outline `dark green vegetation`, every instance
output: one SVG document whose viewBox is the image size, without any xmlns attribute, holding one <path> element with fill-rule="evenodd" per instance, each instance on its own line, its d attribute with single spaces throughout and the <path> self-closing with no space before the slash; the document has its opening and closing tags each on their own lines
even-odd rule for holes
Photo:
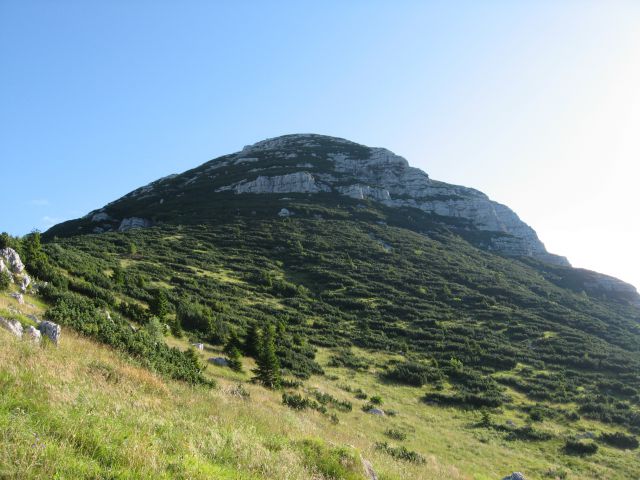
<svg viewBox="0 0 640 480">
<path fill-rule="evenodd" d="M 151 313 L 146 307 L 162 288 L 171 306 L 177 306 L 177 326 L 216 343 L 224 343 L 231 333 L 246 340 L 245 352 L 250 353 L 253 327 L 277 329 L 276 350 L 283 373 L 303 378 L 322 371 L 314 361 L 313 345 L 339 348 L 332 363 L 365 370 L 368 366 L 348 351 L 349 345 L 406 354 L 408 363 L 389 366 L 385 379 L 417 386 L 449 379 L 455 390 L 428 394 L 427 401 L 473 407 L 496 407 L 510 400 L 500 385 L 509 385 L 538 401 L 577 402 L 580 415 L 626 426 L 636 431 L 640 426 L 640 417 L 637 412 L 639 352 L 638 310 L 621 302 L 574 292 L 548 280 L 534 262 L 507 259 L 481 251 L 443 226 L 431 226 L 428 236 L 400 226 L 374 224 L 362 218 L 363 209 L 337 206 L 328 211 L 334 219 L 237 217 L 230 221 L 204 225 L 165 226 L 127 232 L 80 236 L 52 241 L 45 247 L 54 263 L 68 273 L 69 290 L 88 296 L 97 307 L 112 309 L 144 325 Z M 373 237 L 393 246 L 391 251 L 384 251 Z M 185 300 L 193 314 L 186 315 L 181 310 Z M 383 215 L 370 204 L 364 212 Z M 136 245 L 136 254 L 129 253 L 131 244 Z"/>
<path fill-rule="evenodd" d="M 634 433 L 640 432 L 640 309 L 630 304 L 628 296 L 609 294 L 590 285 L 592 273 L 567 267 L 551 266 L 529 258 L 505 258 L 478 248 L 500 233 L 477 230 L 465 220 L 428 214 L 412 208 L 388 208 L 379 203 L 326 193 L 306 194 L 237 194 L 216 189 L 256 177 L 267 170 L 271 176 L 299 171 L 298 164 L 317 174 L 332 171 L 326 154 L 341 151 L 355 158 L 368 156 L 368 148 L 352 144 L 319 143 L 316 147 L 288 152 L 268 150 L 251 151 L 252 160 L 235 163 L 236 156 L 224 156 L 178 176 L 164 179 L 113 202 L 100 212 L 101 220 L 92 220 L 92 215 L 53 227 L 46 235 L 48 261 L 33 237 L 22 248 L 35 274 L 52 283 L 43 293 L 54 305 L 49 316 L 135 355 L 160 372 L 197 383 L 203 381 L 193 357 L 155 343 L 158 321 L 166 324 L 174 335 L 231 347 L 226 352 L 236 365 L 239 352 L 257 359 L 257 380 L 270 387 L 324 373 L 314 358 L 317 346 L 334 350 L 328 365 L 364 372 L 371 367 L 351 349 L 355 346 L 374 352 L 399 353 L 405 358 L 378 371 L 380 381 L 416 387 L 416 397 L 430 403 L 467 408 L 498 408 L 512 402 L 507 386 L 539 403 L 566 404 L 566 408 L 533 409 L 523 404 L 517 406 L 535 422 L 562 411 L 563 421 L 572 422 L 580 416 L 622 426 Z M 116 230 L 122 218 L 147 218 L 155 227 L 118 233 L 91 234 L 95 229 Z M 516 438 L 537 437 L 534 428 L 507 432 Z M 295 213 L 291 218 L 278 218 L 281 207 Z"/>
</svg>

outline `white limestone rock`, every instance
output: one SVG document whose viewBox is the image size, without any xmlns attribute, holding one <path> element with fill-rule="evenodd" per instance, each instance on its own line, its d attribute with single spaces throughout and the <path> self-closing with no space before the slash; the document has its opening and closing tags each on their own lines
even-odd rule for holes
<svg viewBox="0 0 640 480">
<path fill-rule="evenodd" d="M 118 228 L 118 231 L 121 232 L 127 231 L 132 229 L 141 228 L 147 228 L 152 226 L 153 222 L 147 219 L 136 217 L 131 217 L 127 218 L 124 218 L 121 222 Z"/>
<path fill-rule="evenodd" d="M 23 335 L 23 328 L 21 323 L 17 320 L 7 319 L 0 317 L 0 328 L 3 328 L 7 330 L 15 336 L 21 339 Z"/>
<path fill-rule="evenodd" d="M 13 249 L 8 247 L 0 250 L 0 256 L 5 260 L 8 267 L 12 273 L 16 274 L 20 274 L 24 271 L 25 267 L 21 260 L 19 254 Z"/>
<path fill-rule="evenodd" d="M 293 213 L 287 209 L 286 208 L 282 208 L 278 213 L 279 218 L 280 217 L 287 218 L 293 215 Z"/>
<path fill-rule="evenodd" d="M 32 342 L 38 344 L 41 342 L 41 332 L 33 326 L 29 326 L 26 330 L 23 335 L 23 338 Z"/>
<path fill-rule="evenodd" d="M 31 283 L 31 281 L 30 277 L 26 274 L 24 275 L 23 276 L 20 284 L 20 288 L 22 293 L 26 293 L 27 289 Z"/>
<path fill-rule="evenodd" d="M 11 293 L 10 296 L 18 301 L 18 304 L 23 305 L 24 305 L 24 298 L 22 294 L 20 293 Z"/>
<path fill-rule="evenodd" d="M 386 202 L 392 200 L 389 191 L 382 188 L 378 188 L 360 184 L 352 184 L 354 185 L 342 186 L 338 186 L 337 191 L 342 194 L 359 200 L 370 199 L 382 202 Z"/>
<path fill-rule="evenodd" d="M 250 181 L 243 181 L 236 184 L 219 188 L 218 192 L 231 190 L 238 194 L 253 193 L 257 194 L 266 193 L 309 193 L 328 192 L 332 189 L 326 184 L 317 182 L 314 176 L 307 172 L 296 172 L 294 173 L 277 176 L 260 176 L 254 180 Z"/>
</svg>

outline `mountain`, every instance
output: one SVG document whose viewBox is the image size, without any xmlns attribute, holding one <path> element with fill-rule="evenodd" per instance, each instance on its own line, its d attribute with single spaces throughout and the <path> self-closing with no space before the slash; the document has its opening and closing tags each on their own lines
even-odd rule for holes
<svg viewBox="0 0 640 480">
<path fill-rule="evenodd" d="M 478 247 L 507 256 L 530 257 L 552 265 L 569 266 L 567 258 L 548 253 L 534 230 L 526 224 L 509 208 L 491 200 L 483 193 L 471 188 L 436 181 L 420 170 L 409 166 L 408 161 L 384 148 L 370 148 L 344 139 L 312 134 L 295 134 L 269 139 L 245 147 L 242 151 L 212 160 L 192 170 L 160 179 L 134 191 L 98 210 L 94 210 L 81 219 L 56 225 L 46 233 L 47 237 L 118 231 L 161 224 L 192 224 L 249 213 L 253 215 L 286 215 L 292 199 L 310 202 L 349 203 L 349 199 L 371 202 L 404 212 L 413 209 L 429 214 L 430 221 L 440 221 Z M 587 271 L 561 270 L 573 288 L 618 297 L 640 305 L 640 297 L 634 287 L 612 277 Z M 418 223 L 413 229 L 419 231 L 423 226 Z"/>
<path fill-rule="evenodd" d="M 640 298 L 633 287 L 611 277 L 571 267 L 564 258 L 548 253 L 533 230 L 508 209 L 473 189 L 437 182 L 389 151 L 320 135 L 290 135 L 260 142 L 186 172 L 155 181 L 79 219 L 54 226 L 42 236 L 50 268 L 38 267 L 49 284 L 40 289 L 50 318 L 128 354 L 156 372 L 183 381 L 204 385 L 220 371 L 194 368 L 193 355 L 166 347 L 201 343 L 212 353 L 231 343 L 242 351 L 244 361 L 256 356 L 254 338 L 273 330 L 274 352 L 285 380 L 282 404 L 301 411 L 313 409 L 350 427 L 339 435 L 341 443 L 370 445 L 387 478 L 432 478 L 433 464 L 419 461 L 432 454 L 464 470 L 452 478 L 499 478 L 494 467 L 471 453 L 480 448 L 500 469 L 528 470 L 534 478 L 625 478 L 640 467 L 637 457 L 618 452 L 610 441 L 632 444 L 640 430 Z M 452 426 L 455 422 L 455 438 L 469 447 L 459 455 L 434 439 Z M 388 414 L 377 423 L 347 412 L 346 401 Z M 163 342 L 145 333 L 158 325 L 158 317 L 172 329 Z M 397 447 L 401 434 L 384 433 L 391 428 L 414 436 Z M 333 439 L 329 426 L 321 432 Z"/>
<path fill-rule="evenodd" d="M 568 265 L 566 258 L 549 254 L 533 229 L 520 220 L 508 207 L 492 201 L 484 194 L 476 190 L 433 180 L 421 170 L 411 167 L 405 159 L 383 148 L 371 148 L 342 139 L 318 135 L 288 135 L 262 141 L 246 147 L 242 151 L 213 160 L 197 168 L 179 175 L 172 175 L 140 188 L 99 210 L 92 212 L 84 218 L 85 222 L 76 222 L 51 229 L 52 235 L 65 230 L 75 233 L 123 231 L 133 227 L 150 225 L 175 218 L 172 213 L 176 205 L 188 205 L 190 210 L 206 196 L 209 203 L 196 211 L 202 218 L 209 219 L 216 203 L 223 203 L 232 194 L 329 194 L 337 197 L 344 196 L 358 200 L 371 200 L 393 208 L 415 208 L 428 213 L 460 220 L 460 228 L 472 229 L 488 233 L 482 237 L 484 247 L 507 255 L 529 256 L 559 265 Z"/>
</svg>

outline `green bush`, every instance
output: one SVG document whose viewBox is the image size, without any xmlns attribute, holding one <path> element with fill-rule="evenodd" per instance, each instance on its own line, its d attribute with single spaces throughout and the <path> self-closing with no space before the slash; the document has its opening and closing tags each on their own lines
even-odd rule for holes
<svg viewBox="0 0 640 480">
<path fill-rule="evenodd" d="M 4 291 L 8 290 L 8 289 L 11 284 L 11 279 L 10 275 L 7 271 L 4 271 L 0 272 L 0 291 Z"/>
<path fill-rule="evenodd" d="M 598 446 L 596 443 L 579 440 L 568 439 L 565 444 L 564 449 L 565 453 L 572 455 L 576 455 L 583 456 L 595 454 L 598 450 Z"/>
<path fill-rule="evenodd" d="M 442 373 L 438 370 L 429 366 L 413 362 L 406 362 L 395 366 L 384 375 L 387 380 L 402 384 L 420 387 L 429 382 L 441 381 L 443 377 Z"/>
<path fill-rule="evenodd" d="M 409 450 L 405 446 L 394 447 L 390 445 L 386 442 L 378 442 L 374 445 L 376 449 L 383 451 L 392 457 L 396 459 L 420 464 L 425 463 L 425 458 L 417 452 Z"/>
<path fill-rule="evenodd" d="M 612 433 L 602 433 L 597 439 L 611 446 L 622 449 L 635 449 L 639 447 L 639 443 L 636 437 L 632 435 L 628 435 L 621 432 L 616 432 Z"/>
</svg>

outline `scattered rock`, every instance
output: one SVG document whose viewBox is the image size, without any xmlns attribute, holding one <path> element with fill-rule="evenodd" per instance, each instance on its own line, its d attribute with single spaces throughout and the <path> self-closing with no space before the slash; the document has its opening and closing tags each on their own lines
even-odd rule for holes
<svg viewBox="0 0 640 480">
<path fill-rule="evenodd" d="M 37 344 L 39 344 L 41 340 L 41 332 L 33 326 L 29 326 L 24 333 L 24 338 L 33 342 Z"/>
<path fill-rule="evenodd" d="M 26 293 L 27 288 L 28 288 L 31 283 L 31 280 L 29 276 L 25 274 L 22 279 L 21 283 L 20 288 L 23 293 Z"/>
<path fill-rule="evenodd" d="M 17 337 L 22 339 L 23 333 L 23 328 L 21 323 L 17 320 L 6 319 L 0 316 L 0 327 L 1 327 L 7 330 Z"/>
<path fill-rule="evenodd" d="M 11 297 L 16 299 L 20 305 L 24 305 L 24 298 L 22 294 L 18 293 L 13 293 L 9 295 L 11 296 Z"/>
<path fill-rule="evenodd" d="M 204 344 L 200 343 L 196 343 L 192 344 L 193 347 L 200 351 L 203 351 L 204 349 Z"/>
<path fill-rule="evenodd" d="M 526 480 L 525 475 L 519 472 L 515 472 L 503 478 L 502 480 Z"/>
<path fill-rule="evenodd" d="M 289 217 L 294 214 L 288 210 L 289 209 L 283 208 L 278 212 L 278 216 L 282 217 L 284 218 Z"/>
<path fill-rule="evenodd" d="M 227 366 L 228 362 L 226 358 L 222 357 L 213 357 L 208 359 L 209 363 L 211 363 L 217 366 Z"/>
<path fill-rule="evenodd" d="M 378 477 L 373 468 L 372 463 L 367 460 L 361 457 L 361 460 L 365 474 L 366 478 L 369 480 L 378 480 Z"/>
<path fill-rule="evenodd" d="M 383 410 L 376 408 L 372 408 L 368 410 L 367 413 L 374 415 L 383 416 L 385 416 L 385 412 Z"/>
<path fill-rule="evenodd" d="M 594 433 L 590 431 L 586 431 L 586 432 L 579 433 L 575 435 L 575 438 L 579 440 L 580 439 L 593 439 L 596 437 L 595 433 Z"/>
<path fill-rule="evenodd" d="M 56 345 L 58 345 L 61 334 L 61 327 L 57 324 L 53 322 L 49 321 L 42 321 L 38 327 L 41 333 L 46 336 Z"/>
</svg>

